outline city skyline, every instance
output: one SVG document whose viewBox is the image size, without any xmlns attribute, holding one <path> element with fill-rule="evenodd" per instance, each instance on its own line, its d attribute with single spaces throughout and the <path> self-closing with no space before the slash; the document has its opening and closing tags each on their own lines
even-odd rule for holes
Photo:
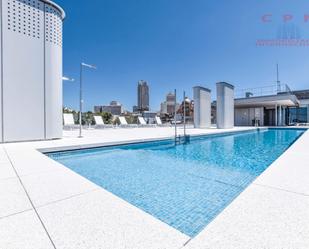
<svg viewBox="0 0 309 249">
<path fill-rule="evenodd" d="M 84 73 L 84 92 L 85 110 L 89 110 L 97 103 L 108 103 L 110 99 L 118 99 L 129 111 L 136 102 L 135 84 L 140 79 L 146 79 L 151 85 L 150 109 L 157 110 L 165 95 L 176 88 L 179 92 L 185 91 L 192 97 L 192 86 L 200 85 L 211 89 L 214 94 L 216 82 L 225 81 L 235 85 L 236 89 L 259 87 L 276 83 L 276 63 L 280 64 L 280 79 L 294 90 L 307 88 L 309 84 L 307 69 L 309 65 L 308 57 L 309 52 L 307 47 L 277 46 L 257 46 L 257 40 L 276 38 L 278 33 L 289 28 L 288 24 L 293 24 L 300 34 L 302 39 L 309 37 L 308 22 L 304 21 L 304 10 L 307 5 L 306 1 L 301 0 L 296 4 L 286 0 L 281 1 L 277 0 L 263 1 L 254 0 L 246 1 L 237 0 L 232 2 L 227 0 L 221 0 L 214 2 L 199 0 L 189 3 L 183 0 L 155 1 L 150 2 L 115 0 L 94 0 L 88 5 L 82 5 L 82 1 L 75 1 L 74 5 L 66 0 L 56 1 L 67 10 L 67 17 L 64 23 L 63 57 L 64 61 L 64 75 L 75 78 L 76 83 L 64 83 L 64 105 L 76 109 L 78 105 L 79 62 L 96 64 L 99 70 Z M 291 14 L 294 18 L 288 21 L 283 19 L 285 14 Z M 272 14 L 265 19 L 272 22 L 264 22 L 262 18 L 266 14 Z M 238 14 L 240 6 L 244 14 Z"/>
<path fill-rule="evenodd" d="M 108 103 L 110 104 L 96 104 L 93 106 L 93 110 L 95 113 L 104 112 L 110 112 L 115 115 L 119 115 L 120 114 L 115 114 L 110 111 L 111 107 L 116 106 L 121 106 L 121 113 L 126 112 L 124 111 L 132 112 L 136 112 L 151 111 L 163 113 L 172 114 L 175 112 L 175 93 L 173 92 L 168 92 L 165 96 L 165 100 L 162 96 L 162 102 L 161 102 L 159 107 L 155 109 L 151 109 L 149 108 L 143 109 L 143 105 L 150 107 L 149 106 L 150 93 L 149 90 L 149 84 L 144 80 L 140 80 L 138 81 L 137 92 L 137 105 L 134 105 L 131 109 L 127 109 L 123 107 L 120 100 L 113 100 Z M 147 98 L 147 103 L 143 103 L 141 102 L 145 101 L 141 95 L 145 94 L 144 90 L 145 91 L 144 87 L 148 88 L 147 89 L 147 94 L 146 92 Z M 178 99 L 180 99 L 180 102 L 184 101 L 183 100 L 178 97 L 176 101 L 176 109 L 177 111 L 180 105 Z M 186 98 L 191 98 L 187 96 L 186 96 Z"/>
<path fill-rule="evenodd" d="M 139 96 L 144 93 L 144 89 L 141 89 L 146 86 L 143 84 L 146 84 L 147 90 L 147 103 L 148 104 L 144 103 L 143 104 L 149 107 L 149 100 L 150 96 L 149 89 L 149 84 L 144 80 L 140 80 L 138 81 L 137 92 L 137 105 L 134 105 L 131 109 L 127 109 L 123 107 L 120 100 L 112 100 L 107 104 L 96 104 L 93 106 L 93 110 L 95 113 L 102 112 L 111 112 L 107 110 L 109 109 L 113 106 L 121 106 L 122 114 L 124 111 L 133 112 L 150 111 L 154 111 L 164 113 L 173 113 L 172 108 L 174 111 L 175 94 L 170 92 L 169 91 L 166 95 L 166 99 L 162 102 L 161 102 L 159 107 L 156 109 L 150 109 L 150 108 L 143 110 L 139 110 L 141 106 L 140 106 L 144 100 L 142 100 L 142 96 Z M 166 108 L 166 111 L 162 110 L 162 105 L 164 104 L 166 105 L 165 110 Z M 179 105 L 178 101 L 175 109 L 178 109 Z M 67 108 L 69 107 L 64 107 Z"/>
</svg>

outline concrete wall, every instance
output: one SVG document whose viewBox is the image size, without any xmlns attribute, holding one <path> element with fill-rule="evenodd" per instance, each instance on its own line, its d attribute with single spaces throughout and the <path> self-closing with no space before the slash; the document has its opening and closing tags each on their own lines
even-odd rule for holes
<svg viewBox="0 0 309 249">
<path fill-rule="evenodd" d="M 2 124 L 2 109 L 1 111 L 2 105 L 2 92 L 3 80 L 2 75 L 3 67 L 2 58 L 3 60 L 2 52 L 3 48 L 2 43 L 2 26 L 3 20 L 2 22 L 3 17 L 2 12 L 2 0 L 0 0 L 0 14 L 1 12 L 0 19 L 0 142 L 3 141 L 3 137 L 2 130 L 3 129 Z"/>
<path fill-rule="evenodd" d="M 235 125 L 238 126 L 252 126 L 252 120 L 256 119 L 260 120 L 260 125 L 263 126 L 264 124 L 264 109 L 262 108 L 235 108 Z"/>
<path fill-rule="evenodd" d="M 24 30 L 22 25 L 15 23 L 13 18 L 18 16 L 16 10 L 14 14 L 13 8 L 17 9 L 20 2 L 16 1 L 16 8 L 11 0 L 3 0 L 3 28 L 2 32 L 3 38 L 3 129 L 4 141 L 10 141 L 33 140 L 44 138 L 44 32 L 44 28 L 40 28 L 44 25 L 44 18 L 43 7 L 36 2 L 34 7 L 30 6 L 30 13 L 31 17 L 30 26 Z M 32 25 L 39 25 L 39 28 L 32 28 Z M 33 19 L 38 18 L 37 22 Z M 35 11 L 38 7 L 39 11 Z"/>
<path fill-rule="evenodd" d="M 247 108 L 238 108 L 236 109 L 235 110 L 235 126 L 248 126 L 249 124 L 249 109 Z"/>
<path fill-rule="evenodd" d="M 2 39 L 2 55 L 3 78 L 1 85 L 3 99 L 0 103 L 0 110 L 2 118 L 1 123 L 3 133 L 1 137 L 1 142 L 36 140 L 59 138 L 62 136 L 62 15 L 61 11 L 46 2 L 39 0 L 27 0 L 23 1 L 17 0 L 2 0 L 2 9 L 1 13 L 2 21 L 1 31 Z"/>
<path fill-rule="evenodd" d="M 197 86 L 193 88 L 194 96 L 194 124 L 195 128 L 210 128 L 211 126 L 211 91 L 208 89 L 203 87 Z"/>
<path fill-rule="evenodd" d="M 62 38 L 60 37 L 62 34 L 62 21 L 60 16 L 54 16 L 55 20 L 58 24 L 57 25 L 59 28 L 58 33 L 57 42 L 46 42 L 45 45 L 45 104 L 46 114 L 45 118 L 46 126 L 46 139 L 51 139 L 57 137 L 62 137 L 62 108 L 63 104 L 62 83 L 62 74 L 63 76 L 62 67 Z"/>
<path fill-rule="evenodd" d="M 218 82 L 217 85 L 217 128 L 222 129 L 233 128 L 234 126 L 234 86 L 231 85 L 225 82 Z"/>
</svg>

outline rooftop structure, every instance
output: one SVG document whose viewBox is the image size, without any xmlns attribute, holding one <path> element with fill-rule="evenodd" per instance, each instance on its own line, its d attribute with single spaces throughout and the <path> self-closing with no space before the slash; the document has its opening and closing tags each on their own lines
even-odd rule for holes
<svg viewBox="0 0 309 249">
<path fill-rule="evenodd" d="M 2 98 L 0 102 L 0 142 L 6 142 L 62 138 L 62 23 L 66 13 L 56 4 L 48 0 L 2 0 L 0 3 L 1 16 L 0 35 L 0 62 L 0 81 L 2 92 Z M 24 110 L 20 111 L 21 106 Z"/>
<path fill-rule="evenodd" d="M 182 101 L 178 108 L 177 113 L 177 114 L 181 114 L 182 118 L 184 114 L 184 110 L 185 110 L 186 118 L 187 121 L 191 121 L 193 120 L 194 106 L 194 101 L 189 99 L 187 96 L 184 101 Z"/>
<path fill-rule="evenodd" d="M 254 91 L 247 89 L 240 91 L 243 92 L 248 92 L 253 93 L 248 97 L 235 98 L 235 125 L 239 126 L 240 125 L 246 126 L 251 125 L 272 126 L 283 125 L 292 125 L 298 123 L 309 123 L 309 90 L 304 90 L 292 91 L 287 85 L 283 84 L 278 87 L 273 86 L 258 88 L 254 88 Z M 266 92 L 265 89 L 269 89 Z"/>
</svg>

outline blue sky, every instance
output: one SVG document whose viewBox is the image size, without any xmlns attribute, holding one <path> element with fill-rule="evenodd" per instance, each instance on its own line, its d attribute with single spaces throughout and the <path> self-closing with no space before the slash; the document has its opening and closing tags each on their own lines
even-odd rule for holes
<svg viewBox="0 0 309 249">
<path fill-rule="evenodd" d="M 78 95 L 79 65 L 81 61 L 96 64 L 99 70 L 94 71 L 86 70 L 84 76 L 84 97 L 86 110 L 92 110 L 93 105 L 107 104 L 112 100 L 119 100 L 129 111 L 136 102 L 136 82 L 141 79 L 148 81 L 150 88 L 150 101 L 151 109 L 156 111 L 168 92 L 176 88 L 179 92 L 186 91 L 192 97 L 192 86 L 201 85 L 212 89 L 212 95 L 215 99 L 215 82 L 226 81 L 240 89 L 274 84 L 276 79 L 276 63 L 280 63 L 280 78 L 282 82 L 289 84 L 292 89 L 309 88 L 309 47 L 300 47 L 256 46 L 256 39 L 276 39 L 279 28 L 294 24 L 302 39 L 309 39 L 309 22 L 304 22 L 304 15 L 309 13 L 309 1 L 299 0 L 191 0 L 93 0 L 89 1 L 75 0 L 55 0 L 66 11 L 67 17 L 64 23 L 64 75 L 76 78 L 76 83 L 64 82 L 64 105 L 78 110 Z M 263 23 L 260 18 L 266 14 L 271 14 L 271 22 Z M 293 14 L 293 20 L 284 23 L 282 15 Z"/>
</svg>

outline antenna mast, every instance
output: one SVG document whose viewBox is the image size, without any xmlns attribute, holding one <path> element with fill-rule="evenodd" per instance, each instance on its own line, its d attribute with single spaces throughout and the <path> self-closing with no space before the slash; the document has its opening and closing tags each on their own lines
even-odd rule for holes
<svg viewBox="0 0 309 249">
<path fill-rule="evenodd" d="M 281 90 L 281 84 L 279 78 L 279 67 L 278 62 L 276 66 L 277 72 L 277 92 L 278 94 Z"/>
</svg>

